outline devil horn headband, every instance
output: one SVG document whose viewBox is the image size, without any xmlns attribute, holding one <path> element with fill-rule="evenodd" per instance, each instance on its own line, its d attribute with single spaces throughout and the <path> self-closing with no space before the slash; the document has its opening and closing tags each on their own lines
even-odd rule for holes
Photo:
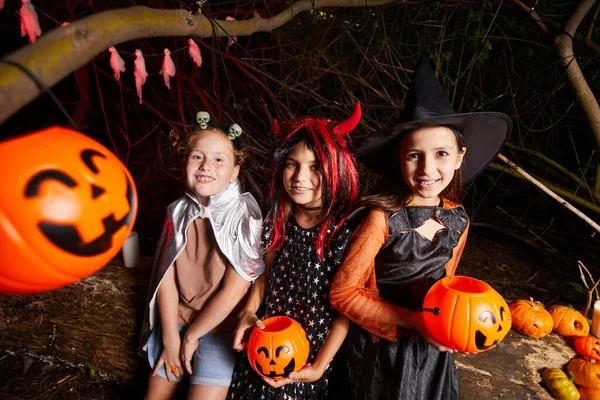
<svg viewBox="0 0 600 400">
<path fill-rule="evenodd" d="M 361 108 L 360 102 L 357 102 L 355 109 L 351 116 L 347 119 L 341 122 L 333 128 L 334 133 L 341 136 L 347 134 L 353 130 L 358 124 L 361 118 L 362 113 Z"/>
</svg>

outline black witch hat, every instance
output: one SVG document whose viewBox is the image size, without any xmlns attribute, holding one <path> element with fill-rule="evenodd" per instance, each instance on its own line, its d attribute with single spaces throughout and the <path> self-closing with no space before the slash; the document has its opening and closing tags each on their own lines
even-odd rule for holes
<svg viewBox="0 0 600 400">
<path fill-rule="evenodd" d="M 400 174 L 399 154 L 399 141 L 405 132 L 424 127 L 444 125 L 453 128 L 462 138 L 466 144 L 467 151 L 463 160 L 463 178 L 466 182 L 477 176 L 493 160 L 500 150 L 511 130 L 512 122 L 507 115 L 497 112 L 455 113 L 441 85 L 437 79 L 427 59 L 422 56 L 413 74 L 404 109 L 397 125 L 386 128 L 371 135 L 365 141 L 357 150 L 357 156 L 360 161 L 377 174 L 384 176 Z"/>
</svg>

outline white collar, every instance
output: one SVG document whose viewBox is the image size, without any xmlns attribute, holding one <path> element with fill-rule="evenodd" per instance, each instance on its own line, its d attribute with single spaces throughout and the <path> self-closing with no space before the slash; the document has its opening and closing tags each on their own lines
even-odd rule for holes
<svg viewBox="0 0 600 400">
<path fill-rule="evenodd" d="M 200 218 L 208 218 L 211 214 L 211 210 L 216 210 L 227 203 L 238 199 L 241 193 L 240 183 L 236 180 L 235 182 L 229 183 L 223 191 L 214 195 L 209 196 L 207 205 L 206 206 L 200 203 L 195 193 L 190 190 L 186 191 L 186 195 L 192 200 L 198 210 Z"/>
</svg>

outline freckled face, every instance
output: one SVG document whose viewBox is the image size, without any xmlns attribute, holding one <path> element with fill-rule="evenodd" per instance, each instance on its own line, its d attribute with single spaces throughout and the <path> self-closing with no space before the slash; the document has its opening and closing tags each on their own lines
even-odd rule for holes
<svg viewBox="0 0 600 400">
<path fill-rule="evenodd" d="M 192 143 L 186 165 L 186 181 L 188 188 L 195 192 L 199 200 L 203 204 L 207 204 L 208 197 L 222 192 L 228 184 L 236 180 L 239 172 L 239 165 L 235 165 L 235 155 L 233 151 L 233 144 L 225 135 L 214 130 L 206 130 Z"/>
<path fill-rule="evenodd" d="M 303 141 L 292 148 L 286 160 L 283 175 L 283 183 L 286 191 L 294 203 L 302 205 L 306 207 L 318 207 L 322 205 L 322 192 L 321 187 L 322 177 L 319 163 L 312 150 L 309 149 Z"/>
<path fill-rule="evenodd" d="M 457 139 L 454 133 L 446 127 L 439 126 L 421 128 L 406 134 L 402 140 L 399 156 L 403 178 L 412 192 L 412 202 L 421 205 L 438 205 L 440 200 L 439 195 L 450 183 L 456 170 L 460 168 L 466 148 L 459 149 Z"/>
</svg>

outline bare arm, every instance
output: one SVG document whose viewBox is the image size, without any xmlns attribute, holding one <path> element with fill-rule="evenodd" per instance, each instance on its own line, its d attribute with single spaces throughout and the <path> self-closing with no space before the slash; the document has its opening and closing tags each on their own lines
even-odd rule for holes
<svg viewBox="0 0 600 400">
<path fill-rule="evenodd" d="M 260 328 L 264 328 L 264 324 L 256 317 L 256 312 L 264 299 L 265 292 L 270 274 L 275 254 L 274 250 L 264 254 L 265 267 L 265 271 L 260 277 L 256 279 L 252 286 L 249 296 L 235 331 L 233 346 L 234 350 L 241 351 L 244 349 L 244 335 L 249 328 L 255 325 Z"/>
<path fill-rule="evenodd" d="M 179 294 L 175 279 L 174 265 L 167 270 L 158 290 L 157 296 L 158 308 L 160 316 L 163 342 L 175 338 L 179 339 L 178 322 L 178 310 Z"/>
<path fill-rule="evenodd" d="M 163 352 L 155 366 L 153 373 L 156 374 L 164 363 L 167 371 L 167 379 L 171 381 L 170 367 L 177 367 L 175 374 L 178 378 L 182 378 L 181 362 L 179 356 L 181 341 L 178 326 L 178 310 L 179 294 L 175 279 L 175 267 L 171 266 L 166 273 L 158 289 L 157 300 L 161 323 L 162 333 Z"/>
<path fill-rule="evenodd" d="M 319 377 L 320 378 L 329 364 L 333 359 L 335 355 L 341 346 L 348 332 L 350 322 L 348 318 L 340 314 L 333 320 L 333 322 L 327 336 L 320 349 L 313 363 L 313 367 L 317 369 L 320 372 Z M 296 377 L 289 376 L 293 379 Z"/>
</svg>

